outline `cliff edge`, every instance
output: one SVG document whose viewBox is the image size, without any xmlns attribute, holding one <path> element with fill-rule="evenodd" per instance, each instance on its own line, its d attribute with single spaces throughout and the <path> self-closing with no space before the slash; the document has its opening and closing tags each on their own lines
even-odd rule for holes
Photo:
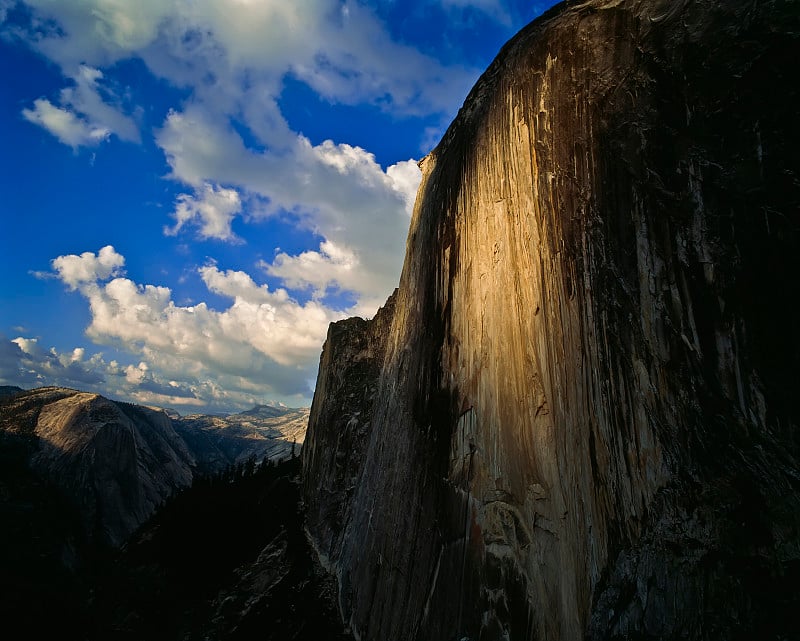
<svg viewBox="0 0 800 641">
<path fill-rule="evenodd" d="M 797 639 L 793 616 L 800 604 L 800 411 L 796 402 L 800 364 L 800 163 L 797 157 L 799 88 L 790 71 L 800 52 L 800 13 L 795 2 L 738 0 L 592 0 L 563 3 L 530 25 L 508 43 L 477 84 L 438 147 L 426 158 L 390 323 L 350 322 L 328 333 L 303 456 L 309 535 L 338 581 L 340 610 L 356 638 L 377 641 L 469 639 Z M 369 343 L 369 371 L 349 378 L 353 357 Z"/>
</svg>

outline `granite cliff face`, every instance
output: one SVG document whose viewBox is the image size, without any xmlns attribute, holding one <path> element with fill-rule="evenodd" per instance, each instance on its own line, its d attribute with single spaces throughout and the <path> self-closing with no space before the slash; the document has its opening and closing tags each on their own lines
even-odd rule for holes
<svg viewBox="0 0 800 641">
<path fill-rule="evenodd" d="M 800 169 L 797 153 L 799 88 L 790 70 L 800 51 L 800 11 L 796 2 L 737 0 L 592 0 L 564 3 L 527 27 L 510 42 L 479 81 L 440 144 L 425 160 L 394 314 L 333 325 L 326 343 L 303 456 L 309 534 L 339 583 L 340 611 L 357 638 L 374 640 L 511 639 L 797 639 L 792 615 L 800 605 L 800 444 L 797 396 L 800 360 Z"/>
<path fill-rule="evenodd" d="M 387 347 L 387 336 L 391 329 L 396 297 L 396 291 L 370 322 L 355 317 L 331 324 L 321 358 L 314 398 L 308 424 L 316 426 L 313 437 L 305 442 L 302 458 L 308 508 L 306 514 L 307 529 L 313 533 L 312 540 L 324 565 L 329 565 L 331 556 L 335 556 L 344 544 L 343 540 L 351 514 L 353 496 L 366 461 L 366 451 L 381 371 Z"/>
</svg>

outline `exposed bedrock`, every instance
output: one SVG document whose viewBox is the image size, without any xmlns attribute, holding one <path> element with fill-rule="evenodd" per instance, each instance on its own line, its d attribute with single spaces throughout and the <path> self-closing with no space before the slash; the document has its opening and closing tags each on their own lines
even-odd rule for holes
<svg viewBox="0 0 800 641">
<path fill-rule="evenodd" d="M 0 441 L 5 449 L 15 442 L 27 442 L 27 464 L 35 475 L 51 484 L 77 509 L 86 534 L 99 543 L 120 546 L 170 495 L 191 484 L 196 460 L 176 431 L 166 413 L 139 406 L 116 403 L 98 395 L 64 388 L 46 387 L 18 394 L 0 404 Z M 13 484 L 5 489 L 12 504 L 19 489 Z"/>
<path fill-rule="evenodd" d="M 478 639 L 676 639 L 797 638 L 794 614 L 800 606 L 800 504 L 798 374 L 800 363 L 800 175 L 797 150 L 800 90 L 791 68 L 800 57 L 800 5 L 791 1 L 596 0 L 564 3 L 524 29 L 504 49 L 478 82 L 438 147 L 425 160 L 395 307 L 370 322 L 351 320 L 332 326 L 324 352 L 303 456 L 309 533 L 339 582 L 341 611 L 357 638 L 375 641 Z"/>
</svg>

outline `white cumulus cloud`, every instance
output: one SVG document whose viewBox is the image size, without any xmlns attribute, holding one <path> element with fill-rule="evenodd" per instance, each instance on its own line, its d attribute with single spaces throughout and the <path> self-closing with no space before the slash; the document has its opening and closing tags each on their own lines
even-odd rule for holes
<svg viewBox="0 0 800 641">
<path fill-rule="evenodd" d="M 110 131 L 106 128 L 95 124 L 91 124 L 68 109 L 55 106 L 48 100 L 43 97 L 34 101 L 33 109 L 26 108 L 22 110 L 23 117 L 30 122 L 44 128 L 64 144 L 74 148 L 85 146 L 95 146 L 109 137 Z"/>
<path fill-rule="evenodd" d="M 21 113 L 25 119 L 47 130 L 61 142 L 73 148 L 88 146 L 95 146 L 106 140 L 113 134 L 124 140 L 138 143 L 140 138 L 138 129 L 133 119 L 121 112 L 119 106 L 113 103 L 118 102 L 113 92 L 107 89 L 103 92 L 100 83 L 104 76 L 101 70 L 80 64 L 71 76 L 72 84 L 61 90 L 59 97 L 60 107 L 45 98 L 35 99 L 32 108 L 24 108 Z"/>
<path fill-rule="evenodd" d="M 195 195 L 182 194 L 178 196 L 173 216 L 175 220 L 175 225 L 171 227 L 165 227 L 165 233 L 169 235 L 176 235 L 184 225 L 190 222 L 195 222 L 200 226 L 199 233 L 202 238 L 212 238 L 229 241 L 237 239 L 230 226 L 235 216 L 241 211 L 242 205 L 238 192 L 234 189 L 229 189 L 216 185 L 205 183 L 197 191 Z"/>
<path fill-rule="evenodd" d="M 20 385 L 29 388 L 48 385 L 74 388 L 102 394 L 113 399 L 126 400 L 148 405 L 179 407 L 187 411 L 231 411 L 251 406 L 259 400 L 259 394 L 251 389 L 239 389 L 234 381 L 225 381 L 226 389 L 220 389 L 217 381 L 181 381 L 169 380 L 151 369 L 145 361 L 123 366 L 115 360 L 107 361 L 101 352 L 87 357 L 85 348 L 79 347 L 61 353 L 54 348 L 43 349 L 38 338 L 20 337 L 10 340 L 0 335 L 0 384 Z"/>
<path fill-rule="evenodd" d="M 99 280 L 105 280 L 120 273 L 125 263 L 124 257 L 115 251 L 113 246 L 108 245 L 100 249 L 98 253 L 86 252 L 79 255 L 63 255 L 52 260 L 51 264 L 57 276 L 72 290 L 84 285 L 93 283 Z"/>
<path fill-rule="evenodd" d="M 74 148 L 93 145 L 114 136 L 134 143 L 140 139 L 134 110 L 121 97 L 125 92 L 112 82 L 114 64 L 124 60 L 141 59 L 154 75 L 189 91 L 185 102 L 174 106 L 154 135 L 170 166 L 169 178 L 187 187 L 173 205 L 172 221 L 162 227 L 166 235 L 195 234 L 198 238 L 242 242 L 231 228 L 238 216 L 245 224 L 265 216 L 284 214 L 323 241 L 320 250 L 278 255 L 268 274 L 286 277 L 298 287 L 316 290 L 332 287 L 348 291 L 367 311 L 386 298 L 399 280 L 409 219 L 420 175 L 413 158 L 383 168 L 367 149 L 330 139 L 316 145 L 290 127 L 280 105 L 286 78 L 302 80 L 325 101 L 351 105 L 372 105 L 396 117 L 437 114 L 445 119 L 453 116 L 479 70 L 442 62 L 394 38 L 372 9 L 353 0 L 262 0 L 254 3 L 241 0 L 79 0 L 26 0 L 40 24 L 47 20 L 59 28 L 31 30 L 28 44 L 59 65 L 70 83 L 53 102 L 41 97 L 24 114 Z M 306 268 L 312 260 L 328 274 L 310 274 Z M 247 130 L 247 142 L 239 133 Z"/>
<path fill-rule="evenodd" d="M 317 297 L 323 296 L 329 287 L 352 291 L 367 288 L 363 286 L 363 276 L 358 273 L 362 267 L 356 253 L 346 248 L 341 248 L 329 241 L 323 241 L 319 247 L 319 251 L 305 251 L 298 255 L 289 255 L 282 252 L 277 254 L 272 264 L 262 261 L 258 265 L 271 275 L 280 277 L 287 286 L 296 289 L 313 288 Z"/>
<path fill-rule="evenodd" d="M 138 55 L 159 75 L 181 86 L 199 86 L 211 76 L 216 83 L 248 73 L 250 83 L 278 90 L 280 78 L 289 73 L 302 79 L 325 98 L 346 103 L 373 102 L 400 113 L 451 111 L 475 79 L 476 70 L 445 65 L 407 45 L 393 40 L 386 28 L 369 8 L 351 0 L 261 0 L 255 3 L 238 0 L 82 0 L 74 3 L 61 0 L 27 0 L 43 16 L 57 21 L 62 30 L 35 34 L 34 46 L 67 70 L 85 64 L 99 68 Z M 214 89 L 218 100 L 226 99 Z"/>
<path fill-rule="evenodd" d="M 20 336 L 11 340 L 0 336 L 0 382 L 31 387 L 46 385 L 55 385 L 97 390 L 97 386 L 105 382 L 105 364 L 100 355 L 94 355 L 86 360 L 84 348 L 75 348 L 68 352 L 59 352 L 53 348 L 43 349 L 38 338 Z"/>
<path fill-rule="evenodd" d="M 184 112 L 171 112 L 155 139 L 166 154 L 174 179 L 196 187 L 192 202 L 207 199 L 209 181 L 235 186 L 241 191 L 264 198 L 263 204 L 249 213 L 254 218 L 286 211 L 296 213 L 302 225 L 324 239 L 320 251 L 302 252 L 298 255 L 278 254 L 273 265 L 261 264 L 270 274 L 286 278 L 288 287 L 320 289 L 330 286 L 353 292 L 358 298 L 371 299 L 372 314 L 397 284 L 402 263 L 409 220 L 421 174 L 415 160 L 402 161 L 383 170 L 371 153 L 359 147 L 327 141 L 315 146 L 302 136 L 295 137 L 288 152 L 293 160 L 288 163 L 282 155 L 247 149 L 238 133 L 223 122 L 212 121 L 196 109 L 190 107 Z M 190 211 L 177 213 L 182 223 L 202 220 Z"/>
<path fill-rule="evenodd" d="M 271 391 L 273 397 L 306 399 L 310 396 L 309 382 L 313 376 L 329 323 L 343 317 L 344 313 L 331 310 L 314 300 L 302 304 L 292 299 L 284 289 L 271 290 L 265 285 L 259 285 L 246 273 L 239 271 L 222 271 L 215 264 L 199 268 L 199 274 L 210 292 L 229 298 L 232 304 L 220 312 L 202 303 L 190 306 L 176 305 L 168 287 L 138 284 L 127 278 L 114 276 L 125 260 L 109 246 L 96 253 L 61 256 L 51 261 L 58 276 L 69 288 L 77 288 L 89 303 L 92 318 L 85 334 L 97 344 L 106 344 L 143 358 L 140 365 L 122 370 L 128 383 L 133 384 L 149 381 L 172 380 L 200 383 L 227 380 L 219 389 Z M 17 344 L 23 351 L 34 348 L 27 341 Z M 82 352 L 73 352 L 72 357 L 82 357 Z M 192 393 L 201 399 L 199 388 Z"/>
</svg>

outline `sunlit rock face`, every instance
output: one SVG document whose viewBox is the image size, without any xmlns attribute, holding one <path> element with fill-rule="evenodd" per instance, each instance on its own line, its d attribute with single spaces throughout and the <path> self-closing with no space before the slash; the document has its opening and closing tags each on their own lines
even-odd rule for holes
<svg viewBox="0 0 800 641">
<path fill-rule="evenodd" d="M 797 147 L 799 88 L 790 69 L 800 53 L 800 13 L 793 2 L 639 0 L 565 2 L 518 34 L 481 78 L 439 146 L 426 158 L 391 326 L 349 321 L 348 332 L 331 329 L 323 356 L 304 455 L 310 533 L 339 579 L 341 612 L 358 639 L 380 640 L 436 639 L 793 638 L 800 571 L 798 436 L 800 197 Z M 378 333 L 385 347 L 372 347 L 381 375 L 348 377 L 355 354 Z"/>
</svg>

